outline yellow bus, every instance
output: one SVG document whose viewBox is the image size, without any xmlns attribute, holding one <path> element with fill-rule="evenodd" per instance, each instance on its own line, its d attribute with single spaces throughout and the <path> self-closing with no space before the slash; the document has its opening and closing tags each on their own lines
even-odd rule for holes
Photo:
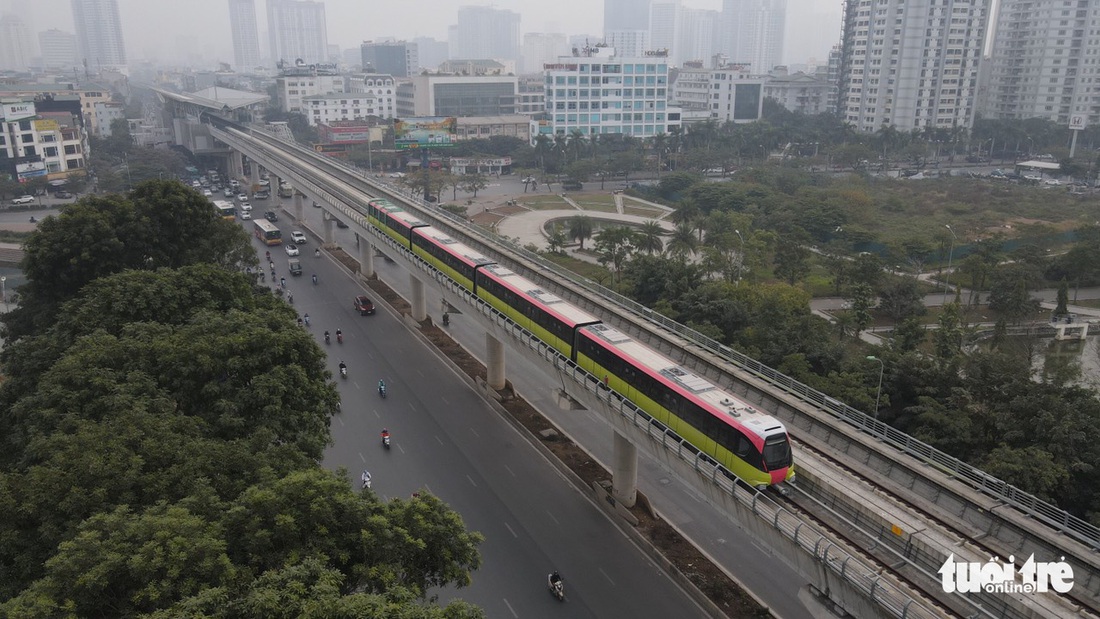
<svg viewBox="0 0 1100 619">
<path fill-rule="evenodd" d="M 268 221 L 264 220 L 254 220 L 254 235 L 260 240 L 267 245 L 281 245 L 281 231 L 275 225 Z"/>
<path fill-rule="evenodd" d="M 224 200 L 215 200 L 213 204 L 218 214 L 223 218 L 232 221 L 234 221 L 236 217 L 236 207 L 231 203 Z"/>
</svg>

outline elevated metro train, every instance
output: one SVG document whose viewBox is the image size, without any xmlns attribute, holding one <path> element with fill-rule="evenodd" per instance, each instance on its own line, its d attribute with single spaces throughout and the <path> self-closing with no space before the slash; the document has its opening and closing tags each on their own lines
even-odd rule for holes
<svg viewBox="0 0 1100 619">
<path fill-rule="evenodd" d="M 720 464 L 746 482 L 761 489 L 794 478 L 793 456 L 788 434 L 781 421 L 760 412 L 728 392 L 568 302 L 462 243 L 387 200 L 377 199 L 368 203 L 368 222 L 523 327 L 631 402 L 707 457 Z"/>
</svg>

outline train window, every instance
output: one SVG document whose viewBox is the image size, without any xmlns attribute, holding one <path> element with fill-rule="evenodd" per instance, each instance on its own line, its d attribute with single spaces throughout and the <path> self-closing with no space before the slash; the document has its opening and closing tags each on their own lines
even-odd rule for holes
<svg viewBox="0 0 1100 619">
<path fill-rule="evenodd" d="M 786 435 L 782 435 L 774 435 L 768 438 L 765 444 L 763 452 L 763 460 L 768 470 L 775 470 L 791 465 L 791 451 L 789 442 Z"/>
<path fill-rule="evenodd" d="M 739 431 L 734 430 L 737 436 L 737 443 L 734 452 L 739 458 L 746 459 L 749 455 L 755 451 L 755 449 L 750 440 Z"/>
</svg>

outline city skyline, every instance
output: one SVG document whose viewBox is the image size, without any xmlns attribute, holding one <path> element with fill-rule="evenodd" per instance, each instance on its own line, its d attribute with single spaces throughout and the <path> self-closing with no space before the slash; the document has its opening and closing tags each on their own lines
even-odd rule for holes
<svg viewBox="0 0 1100 619">
<path fill-rule="evenodd" d="M 163 61 L 180 61 L 200 53 L 209 61 L 234 62 L 228 0 L 189 0 L 187 12 L 166 11 L 170 4 L 167 0 L 118 0 L 129 60 L 153 58 Z M 488 6 L 488 3 L 445 0 L 422 0 L 415 12 L 375 11 L 357 0 L 324 0 L 329 23 L 328 40 L 342 49 L 357 48 L 362 41 L 393 37 L 410 40 L 421 35 L 446 42 L 448 27 L 456 23 L 459 6 Z M 785 63 L 803 63 L 812 58 L 824 63 L 830 46 L 839 41 L 841 0 L 800 0 L 798 10 L 789 10 L 786 42 L 782 57 Z M 498 0 L 492 6 L 522 14 L 521 34 L 532 32 L 560 32 L 569 35 L 602 33 L 604 17 L 603 3 L 594 5 L 590 0 L 560 0 L 554 3 L 539 3 L 528 0 Z M 75 33 L 70 0 L 40 0 L 29 7 L 21 7 L 20 12 L 32 34 L 53 28 Z M 256 0 L 257 19 L 261 40 L 267 41 L 266 0 Z M 721 10 L 723 0 L 684 0 L 683 5 L 695 9 Z M 0 9 L 14 9 L 14 0 L 0 0 Z"/>
</svg>

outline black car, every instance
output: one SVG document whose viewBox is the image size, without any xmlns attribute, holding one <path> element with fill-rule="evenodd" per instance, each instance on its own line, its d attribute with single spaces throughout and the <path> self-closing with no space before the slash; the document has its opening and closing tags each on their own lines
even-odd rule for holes
<svg viewBox="0 0 1100 619">
<path fill-rule="evenodd" d="M 278 221 L 278 215 L 273 211 L 268 211 L 264 213 L 264 218 L 271 222 L 275 222 Z"/>
<path fill-rule="evenodd" d="M 59 199 L 70 199 L 74 197 L 72 193 L 65 191 L 60 191 L 55 193 L 55 197 Z"/>
</svg>

